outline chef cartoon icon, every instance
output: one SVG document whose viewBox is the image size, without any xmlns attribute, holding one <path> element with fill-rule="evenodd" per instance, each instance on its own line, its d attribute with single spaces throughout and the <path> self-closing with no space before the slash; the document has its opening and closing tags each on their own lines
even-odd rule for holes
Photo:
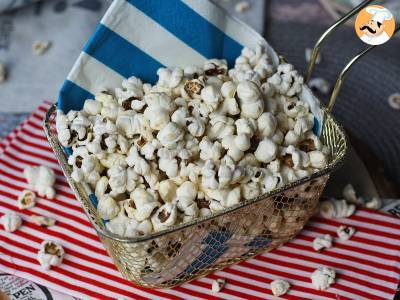
<svg viewBox="0 0 400 300">
<path fill-rule="evenodd" d="M 390 39 L 393 34 L 395 27 L 395 23 L 394 18 L 392 14 L 389 10 L 382 6 L 373 5 L 367 7 L 360 12 L 357 17 L 355 24 L 355 29 L 357 34 L 362 41 L 370 45 L 378 45 L 382 44 L 386 42 Z"/>
</svg>

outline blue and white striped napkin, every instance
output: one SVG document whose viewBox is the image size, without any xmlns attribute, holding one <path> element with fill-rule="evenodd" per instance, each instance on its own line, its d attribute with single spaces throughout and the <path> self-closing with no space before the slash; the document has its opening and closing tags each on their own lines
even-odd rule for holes
<svg viewBox="0 0 400 300">
<path fill-rule="evenodd" d="M 146 82 L 155 83 L 157 79 L 156 70 L 163 66 L 182 66 L 201 64 L 208 58 L 226 58 L 231 66 L 244 46 L 254 47 L 258 44 L 263 44 L 274 59 L 274 63 L 278 63 L 278 56 L 259 34 L 241 22 L 227 15 L 224 10 L 209 1 L 187 0 L 115 0 L 111 5 L 77 60 L 61 89 L 59 100 L 59 108 L 65 112 L 71 109 L 81 109 L 85 99 L 92 98 L 95 93 L 104 88 L 114 88 L 120 86 L 122 80 L 134 75 L 140 78 Z"/>
</svg>

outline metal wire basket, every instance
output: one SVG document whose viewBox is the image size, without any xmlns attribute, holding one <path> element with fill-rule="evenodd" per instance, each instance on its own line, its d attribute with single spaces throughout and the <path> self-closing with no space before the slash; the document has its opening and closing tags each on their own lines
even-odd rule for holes
<svg viewBox="0 0 400 300">
<path fill-rule="evenodd" d="M 345 67 L 339 75 L 327 109 L 324 109 L 324 117 L 320 139 L 330 150 L 330 162 L 326 168 L 309 176 L 254 199 L 244 201 L 209 217 L 200 218 L 151 235 L 134 238 L 125 238 L 108 232 L 86 190 L 81 184 L 75 183 L 71 177 L 71 169 L 67 162 L 67 155 L 58 141 L 55 128 L 56 104 L 48 110 L 44 123 L 46 134 L 65 175 L 77 198 L 81 203 L 89 219 L 119 270 L 125 278 L 140 286 L 156 288 L 166 288 L 176 286 L 256 255 L 275 248 L 293 237 L 299 232 L 314 213 L 321 195 L 331 172 L 340 166 L 345 157 L 348 146 L 346 136 L 343 130 L 330 114 L 347 71 L 355 62 L 375 47 L 371 46 L 354 57 Z M 317 42 L 314 48 L 306 77 L 306 82 L 310 78 L 320 46 L 335 29 L 373 0 L 366 0 L 330 27 Z"/>
</svg>

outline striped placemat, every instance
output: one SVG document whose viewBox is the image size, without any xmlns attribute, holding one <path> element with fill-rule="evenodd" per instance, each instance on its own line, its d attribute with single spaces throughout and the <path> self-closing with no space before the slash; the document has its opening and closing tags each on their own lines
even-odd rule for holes
<svg viewBox="0 0 400 300">
<path fill-rule="evenodd" d="M 330 220 L 315 217 L 297 237 L 280 248 L 256 257 L 176 288 L 165 290 L 155 290 L 138 287 L 123 279 L 111 261 L 82 210 L 79 203 L 74 197 L 49 146 L 44 134 L 41 123 L 50 103 L 44 103 L 7 137 L 0 142 L 0 215 L 15 210 L 24 218 L 24 225 L 17 231 L 10 234 L 0 229 L 0 270 L 25 278 L 67 294 L 82 298 L 114 299 L 122 297 L 128 299 L 207 299 L 215 298 L 228 299 L 271 299 L 270 281 L 279 278 L 287 279 L 292 286 L 290 292 L 283 297 L 286 299 L 392 299 L 399 281 L 400 265 L 400 219 L 378 212 L 362 209 L 348 219 Z M 28 186 L 23 176 L 23 169 L 29 165 L 45 165 L 50 167 L 56 172 L 57 180 L 56 185 L 57 195 L 55 200 L 39 199 L 37 205 L 32 209 L 19 211 L 16 205 L 16 200 L 20 192 Z M 41 270 L 36 259 L 36 254 L 40 244 L 44 239 L 52 239 L 61 243 L 66 251 L 64 262 L 60 267 L 56 267 L 47 272 Z M 342 224 L 354 226 L 358 232 L 347 242 L 335 241 L 335 247 L 318 253 L 312 249 L 312 240 L 317 235 L 329 233 L 335 236 L 337 227 Z M 337 271 L 337 282 L 326 291 L 317 291 L 311 286 L 310 275 L 320 265 L 332 267 Z M 30 214 L 51 216 L 57 219 L 57 224 L 49 228 L 43 228 L 27 221 Z M 224 277 L 228 283 L 221 293 L 212 294 L 210 288 L 212 280 Z"/>
</svg>

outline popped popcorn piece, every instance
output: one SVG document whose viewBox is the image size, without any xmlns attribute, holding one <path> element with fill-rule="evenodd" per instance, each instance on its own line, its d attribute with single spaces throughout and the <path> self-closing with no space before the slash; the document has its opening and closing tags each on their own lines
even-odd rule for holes
<svg viewBox="0 0 400 300">
<path fill-rule="evenodd" d="M 169 203 L 165 203 L 165 204 L 158 208 L 157 210 L 151 218 L 152 223 L 155 231 L 160 231 L 172 226 L 175 224 L 177 216 L 177 207 L 173 204 Z"/>
<path fill-rule="evenodd" d="M 177 124 L 173 122 L 170 122 L 160 130 L 157 135 L 157 139 L 159 140 L 162 145 L 168 149 L 172 149 L 176 148 L 177 143 L 182 140 L 184 136 L 184 132 L 183 131 Z"/>
<path fill-rule="evenodd" d="M 5 82 L 7 78 L 7 69 L 5 65 L 1 63 L 0 64 L 0 83 Z"/>
<path fill-rule="evenodd" d="M 290 283 L 285 280 L 279 279 L 275 279 L 277 280 L 272 281 L 270 285 L 271 286 L 271 290 L 274 296 L 281 296 L 287 293 L 290 288 Z"/>
<path fill-rule="evenodd" d="M 40 249 L 37 255 L 37 259 L 43 269 L 48 270 L 53 266 L 57 266 L 61 265 L 63 259 L 65 254 L 63 247 L 59 244 L 53 241 L 43 241 L 41 244 Z"/>
<path fill-rule="evenodd" d="M 400 93 L 394 93 L 389 96 L 388 101 L 389 104 L 393 109 L 400 110 Z"/>
<path fill-rule="evenodd" d="M 213 280 L 212 284 L 211 289 L 213 293 L 217 293 L 221 291 L 224 287 L 226 284 L 226 280 L 221 278 L 217 278 L 219 279 Z"/>
<path fill-rule="evenodd" d="M 99 215 L 102 219 L 107 220 L 114 218 L 118 213 L 120 209 L 116 201 L 111 197 L 107 195 L 102 196 L 98 201 L 97 210 L 99 214 Z"/>
<path fill-rule="evenodd" d="M 349 204 L 345 201 L 347 200 L 342 200 L 328 199 L 330 200 L 325 200 L 320 202 L 319 209 L 319 211 L 322 216 L 322 217 L 330 219 L 335 218 L 346 218 L 350 216 L 355 212 L 356 206 L 353 204 Z"/>
<path fill-rule="evenodd" d="M 359 200 L 357 196 L 356 192 L 353 186 L 354 185 L 348 184 L 343 188 L 342 194 L 343 198 L 348 202 L 350 203 L 359 204 Z"/>
<path fill-rule="evenodd" d="M 249 9 L 250 8 L 250 4 L 246 1 L 242 1 L 238 2 L 235 6 L 235 11 L 238 13 L 243 13 Z"/>
<path fill-rule="evenodd" d="M 270 138 L 275 132 L 277 128 L 277 121 L 273 114 L 268 112 L 264 112 L 257 120 L 257 128 L 260 135 L 262 137 Z"/>
<path fill-rule="evenodd" d="M 293 65 L 289 64 L 280 64 L 277 69 L 277 72 L 273 76 L 268 79 L 268 82 L 278 91 L 283 95 L 286 95 L 290 97 L 294 96 L 299 93 L 300 93 L 302 89 L 302 85 L 304 81 L 303 77 L 294 69 Z"/>
<path fill-rule="evenodd" d="M 349 240 L 354 234 L 356 230 L 354 229 L 356 228 L 344 225 L 342 225 L 337 228 L 337 234 L 340 240 L 343 241 Z"/>
<path fill-rule="evenodd" d="M 269 163 L 275 159 L 278 151 L 278 148 L 276 144 L 271 140 L 267 138 L 264 138 L 258 145 L 257 149 L 256 149 L 255 153 L 254 153 L 258 161 L 265 163 Z"/>
<path fill-rule="evenodd" d="M 38 55 L 42 55 L 50 48 L 51 44 L 51 42 L 49 41 L 35 40 L 32 46 L 32 50 L 33 54 Z"/>
<path fill-rule="evenodd" d="M 241 116 L 247 118 L 251 118 L 256 119 L 263 113 L 264 107 L 264 103 L 261 97 L 260 91 L 258 87 L 254 82 L 246 80 L 239 83 L 237 87 L 237 95 L 240 101 Z"/>
<path fill-rule="evenodd" d="M 306 48 L 305 51 L 305 59 L 307 63 L 310 62 L 313 49 L 309 48 Z M 321 62 L 322 58 L 321 53 L 319 52 L 316 59 L 315 63 L 318 64 Z"/>
<path fill-rule="evenodd" d="M 325 290 L 329 288 L 335 281 L 336 274 L 334 269 L 329 268 L 324 266 L 317 269 L 312 273 L 311 277 L 312 285 L 318 290 Z"/>
<path fill-rule="evenodd" d="M 319 252 L 321 250 L 325 248 L 331 248 L 332 246 L 333 239 L 331 235 L 329 234 L 324 234 L 326 235 L 316 237 L 313 241 L 313 248 L 314 250 Z"/>
<path fill-rule="evenodd" d="M 321 151 L 315 150 L 316 151 L 312 151 L 308 152 L 310 164 L 313 168 L 320 169 L 322 169 L 326 167 L 328 163 L 328 160 L 326 155 Z"/>
<path fill-rule="evenodd" d="M 22 225 L 22 218 L 17 214 L 13 212 L 9 213 L 4 214 L 1 218 L 1 221 L 3 225 L 5 231 L 9 232 L 13 232 L 19 229 Z"/>
<path fill-rule="evenodd" d="M 167 180 L 161 181 L 159 185 L 159 189 L 158 191 L 161 198 L 164 202 L 172 202 L 176 195 L 177 187 L 177 185 L 172 180 L 168 179 Z"/>
<path fill-rule="evenodd" d="M 23 190 L 21 194 L 19 196 L 17 201 L 17 205 L 19 209 L 28 209 L 34 207 L 36 204 L 36 197 L 35 193 L 29 190 Z"/>
<path fill-rule="evenodd" d="M 55 225 L 56 221 L 54 218 L 44 216 L 36 215 L 32 215 L 29 217 L 29 221 L 39 226 L 45 227 L 49 227 Z"/>
<path fill-rule="evenodd" d="M 366 202 L 365 205 L 366 207 L 371 209 L 378 210 L 381 208 L 383 203 L 381 198 L 377 197 L 373 197 L 371 200 Z"/>
<path fill-rule="evenodd" d="M 330 84 L 324 79 L 322 78 L 313 78 L 308 82 L 308 86 L 309 86 L 311 90 L 322 93 L 323 94 L 327 94 L 330 92 L 331 88 Z"/>
<path fill-rule="evenodd" d="M 55 196 L 55 191 L 53 187 L 55 180 L 55 175 L 53 170 L 47 167 L 43 166 L 38 166 L 36 167 L 26 167 L 24 170 L 24 175 L 28 182 L 29 186 L 33 189 L 42 197 L 46 197 L 49 199 L 53 199 Z"/>
<path fill-rule="evenodd" d="M 157 200 L 149 191 L 142 188 L 137 188 L 131 193 L 130 198 L 134 200 L 135 205 L 136 209 L 134 212 L 135 219 L 140 222 L 145 220 L 149 218 L 152 214 L 160 205 L 160 204 Z M 159 226 L 161 224 L 154 225 L 154 223 L 152 220 L 155 231 Z M 168 205 L 167 208 L 171 208 Z M 176 217 L 176 211 L 175 213 L 175 219 Z"/>
</svg>

